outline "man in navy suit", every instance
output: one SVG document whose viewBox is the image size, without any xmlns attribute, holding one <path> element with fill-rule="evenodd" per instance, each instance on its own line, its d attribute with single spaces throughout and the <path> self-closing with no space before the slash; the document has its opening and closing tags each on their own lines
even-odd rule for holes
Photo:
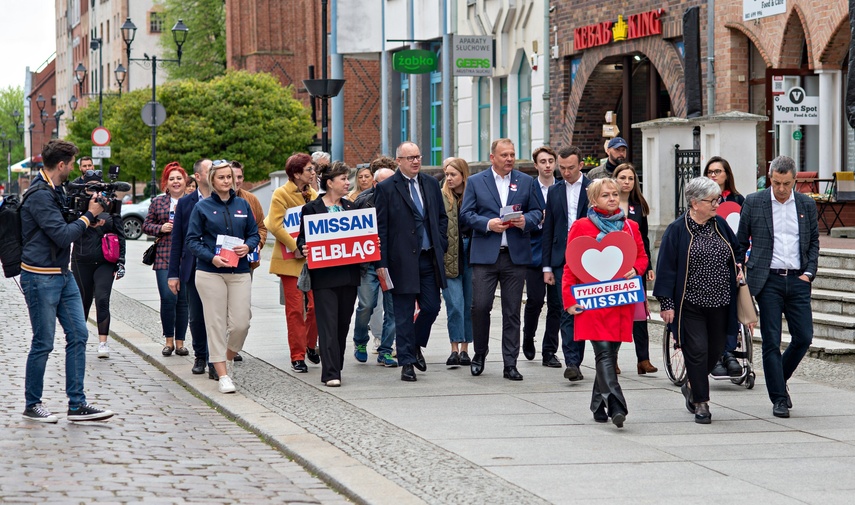
<svg viewBox="0 0 855 505">
<path fill-rule="evenodd" d="M 542 211 L 541 200 L 535 193 L 538 189 L 533 178 L 515 169 L 515 149 L 511 139 L 498 139 L 492 143 L 490 158 L 493 167 L 470 177 L 467 183 L 460 212 L 460 221 L 474 231 L 470 244 L 470 262 L 473 266 L 473 296 L 472 319 L 475 352 L 470 366 L 472 375 L 480 375 L 483 371 L 489 343 L 490 319 L 497 283 L 502 285 L 502 350 L 505 378 L 517 381 L 524 379 L 516 367 L 520 346 L 520 311 L 526 271 L 532 260 L 531 233 L 541 223 Z M 508 206 L 518 207 L 522 215 L 512 219 L 502 219 Z"/>
<path fill-rule="evenodd" d="M 189 322 L 195 359 L 194 365 L 191 370 L 193 374 L 203 374 L 207 363 L 209 370 L 209 378 L 216 380 L 218 377 L 213 367 L 208 361 L 207 336 L 201 301 L 195 285 L 195 257 L 185 245 L 185 240 L 192 210 L 199 201 L 211 195 L 207 177 L 213 161 L 206 159 L 201 159 L 195 163 L 193 176 L 197 183 L 198 190 L 181 198 L 176 206 L 172 232 L 172 243 L 170 253 L 168 272 L 168 284 L 171 291 L 176 294 L 181 290 L 185 290 L 188 298 Z"/>
<path fill-rule="evenodd" d="M 566 365 L 564 376 L 571 381 L 583 380 L 583 376 L 579 368 L 584 355 L 585 341 L 574 341 L 574 316 L 563 309 L 562 292 L 562 278 L 569 227 L 576 220 L 586 216 L 588 207 L 587 188 L 591 181 L 581 174 L 581 152 L 578 147 L 570 146 L 561 149 L 558 154 L 559 171 L 564 179 L 549 189 L 542 236 L 544 280 L 547 284 L 547 320 L 560 312 L 560 325 L 563 351 Z M 542 353 L 544 357 L 549 353 L 555 354 L 558 345 L 557 336 L 552 339 L 544 338 Z"/>
<path fill-rule="evenodd" d="M 417 380 L 414 367 L 426 372 L 426 364 L 421 349 L 427 346 L 431 328 L 440 310 L 440 288 L 446 288 L 444 257 L 447 247 L 447 232 L 448 218 L 443 204 L 440 187 L 436 179 L 420 172 L 422 155 L 418 146 L 411 142 L 404 142 L 395 150 L 398 169 L 395 174 L 375 186 L 374 194 L 382 259 L 377 264 L 377 274 L 381 279 L 387 272 L 393 284 L 392 293 L 395 322 L 397 357 L 402 368 L 400 380 L 412 382 Z M 420 308 L 418 318 L 413 322 L 416 301 Z"/>
<path fill-rule="evenodd" d="M 745 262 L 747 285 L 758 303 L 762 338 L 762 360 L 768 394 L 773 404 L 773 416 L 787 418 L 792 405 L 786 382 L 792 375 L 812 343 L 813 329 L 811 302 L 811 283 L 817 272 L 819 249 L 819 239 L 816 204 L 813 199 L 795 191 L 796 165 L 793 159 L 786 156 L 779 156 L 770 163 L 771 188 L 747 196 L 742 207 L 737 238 L 741 249 L 737 253 L 737 261 L 741 260 L 750 246 L 750 258 Z M 786 318 L 791 340 L 782 356 L 781 347 L 782 313 Z"/>
</svg>

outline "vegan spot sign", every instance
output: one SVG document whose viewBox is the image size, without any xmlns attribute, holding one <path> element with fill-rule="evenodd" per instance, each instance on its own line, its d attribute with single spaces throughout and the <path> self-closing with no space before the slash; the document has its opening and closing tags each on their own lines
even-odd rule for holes
<svg viewBox="0 0 855 505">
<path fill-rule="evenodd" d="M 626 280 L 623 276 L 633 267 L 637 254 L 637 245 L 629 234 L 622 232 L 614 232 L 607 234 L 600 243 L 593 237 L 583 236 L 577 237 L 568 244 L 566 258 L 568 266 L 575 276 L 584 283 L 573 286 L 573 295 L 577 302 L 587 310 L 604 308 L 643 302 L 645 297 L 640 275 Z"/>
<path fill-rule="evenodd" d="M 307 259 L 309 268 L 320 268 L 376 261 L 380 258 L 376 213 L 374 208 L 312 215 L 304 217 L 308 252 Z"/>
</svg>

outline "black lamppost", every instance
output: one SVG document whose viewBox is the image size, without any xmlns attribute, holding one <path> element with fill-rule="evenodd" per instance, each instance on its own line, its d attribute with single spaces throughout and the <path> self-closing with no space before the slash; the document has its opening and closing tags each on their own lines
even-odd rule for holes
<svg viewBox="0 0 855 505">
<path fill-rule="evenodd" d="M 12 194 L 12 188 L 11 155 L 13 142 L 13 138 L 7 138 L 6 132 L 0 132 L 0 139 L 7 151 L 7 179 L 6 194 Z"/>
<path fill-rule="evenodd" d="M 33 140 L 33 131 L 36 127 L 35 123 L 30 123 L 29 127 L 28 128 L 29 133 L 30 153 L 30 169 L 32 172 L 32 161 L 35 157 L 34 153 Z"/>
<path fill-rule="evenodd" d="M 72 121 L 74 121 L 74 112 L 75 112 L 78 105 L 79 100 L 78 99 L 75 95 L 72 95 L 68 103 L 70 108 L 72 112 L 71 111 L 72 116 L 71 117 Z"/>
<path fill-rule="evenodd" d="M 103 93 L 103 71 L 102 48 L 103 43 L 101 38 L 93 38 L 90 43 L 90 49 L 99 51 L 98 93 L 84 93 L 84 83 L 87 77 L 88 71 L 81 61 L 77 66 L 74 72 L 75 79 L 78 84 L 80 96 L 98 96 L 99 104 L 99 126 L 103 126 L 103 95 L 111 96 L 115 93 Z M 127 71 L 121 63 L 114 69 L 114 75 L 119 87 L 118 95 L 121 96 L 122 86 L 126 78 Z M 74 95 L 68 104 L 75 110 L 77 105 L 77 98 Z M 74 101 L 74 106 L 71 105 L 71 101 Z"/>
<path fill-rule="evenodd" d="M 146 107 L 151 108 L 151 116 L 148 122 L 151 128 L 151 162 L 152 184 L 150 196 L 154 197 L 157 193 L 156 136 L 158 119 L 165 121 L 165 117 L 158 117 L 158 107 L 163 108 L 156 101 L 156 71 L 158 63 L 175 63 L 180 66 L 182 54 L 182 47 L 186 41 L 189 30 L 181 18 L 171 29 L 174 41 L 177 47 L 177 59 L 165 59 L 144 53 L 144 58 L 131 58 L 131 45 L 135 37 L 136 27 L 128 17 L 121 29 L 126 48 L 129 64 L 133 61 L 139 62 L 145 67 L 150 66 L 152 70 L 152 99 Z"/>
<path fill-rule="evenodd" d="M 64 114 L 64 110 L 60 109 L 55 111 L 53 115 L 55 117 L 50 118 L 48 113 L 44 110 L 46 102 L 45 98 L 40 94 L 39 94 L 36 100 L 37 106 L 40 112 L 40 119 L 43 126 L 43 132 L 45 131 L 46 123 L 51 120 L 55 121 L 56 125 L 56 136 L 58 136 L 59 125 L 60 117 Z M 56 138 L 52 132 L 51 138 Z"/>
<path fill-rule="evenodd" d="M 320 98 L 322 107 L 321 113 L 322 127 L 322 152 L 329 152 L 328 125 L 328 103 L 329 99 L 338 95 L 345 83 L 345 79 L 327 79 L 327 8 L 328 0 L 321 0 L 322 8 L 322 79 L 307 79 L 302 81 L 307 90 L 312 97 Z"/>
</svg>

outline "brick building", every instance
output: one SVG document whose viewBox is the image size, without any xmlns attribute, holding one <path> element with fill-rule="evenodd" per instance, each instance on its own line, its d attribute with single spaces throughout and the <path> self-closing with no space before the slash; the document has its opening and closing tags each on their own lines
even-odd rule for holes
<svg viewBox="0 0 855 505">
<path fill-rule="evenodd" d="M 267 72 L 277 77 L 283 86 L 294 85 L 297 97 L 308 107 L 313 101 L 301 82 L 309 77 L 309 67 L 314 66 L 315 78 L 321 78 L 321 3 L 314 0 L 273 0 L 269 2 L 226 0 L 227 68 L 244 69 L 253 72 Z M 378 59 L 345 58 L 343 65 L 345 84 L 343 91 L 344 120 L 343 159 L 352 166 L 372 160 L 381 153 L 380 128 L 380 65 Z M 320 134 L 321 114 L 319 101 L 317 107 L 318 138 Z M 330 125 L 332 129 L 333 108 L 331 100 Z M 331 143 L 337 140 L 330 135 Z"/>
</svg>

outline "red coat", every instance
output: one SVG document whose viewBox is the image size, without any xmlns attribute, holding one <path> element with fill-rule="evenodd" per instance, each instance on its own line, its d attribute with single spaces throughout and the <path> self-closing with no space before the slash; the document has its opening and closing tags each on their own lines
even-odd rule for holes
<svg viewBox="0 0 855 505">
<path fill-rule="evenodd" d="M 585 340 L 592 340 L 616 342 L 632 342 L 633 310 L 633 305 L 621 305 L 623 306 L 586 310 L 575 316 L 574 337 L 576 341 Z M 648 260 L 638 226 L 634 221 L 627 219 L 622 232 L 631 234 L 636 242 L 638 254 L 633 266 L 639 275 L 643 275 L 648 265 Z M 569 267 L 565 262 L 562 283 L 563 300 L 565 309 L 578 303 L 572 294 L 572 286 L 583 283 L 571 271 Z M 601 231 L 587 218 L 582 218 L 574 222 L 569 231 L 567 241 L 568 246 L 574 238 L 581 236 L 596 237 Z"/>
</svg>

